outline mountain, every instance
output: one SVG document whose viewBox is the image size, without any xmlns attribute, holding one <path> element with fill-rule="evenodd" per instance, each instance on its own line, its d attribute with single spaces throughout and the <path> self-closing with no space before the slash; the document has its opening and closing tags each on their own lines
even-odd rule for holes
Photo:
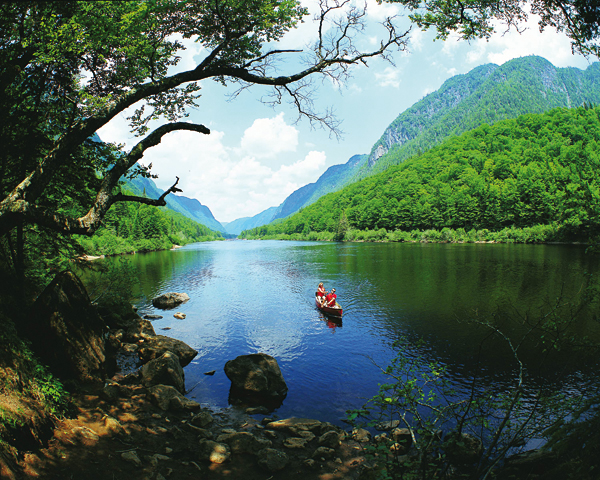
<svg viewBox="0 0 600 480">
<path fill-rule="evenodd" d="M 239 235 L 244 230 L 250 229 L 270 223 L 275 215 L 279 211 L 279 207 L 271 207 L 252 217 L 245 217 L 237 219 L 224 225 L 228 234 Z"/>
<path fill-rule="evenodd" d="M 213 214 L 207 206 L 201 204 L 198 200 L 179 195 L 169 194 L 166 198 L 167 208 L 171 209 L 182 214 L 191 219 L 208 227 L 212 230 L 226 233 L 227 231 L 224 226 L 214 218 Z M 145 195 L 151 198 L 158 198 L 164 192 L 157 188 L 156 184 L 150 179 L 141 177 L 137 177 L 126 181 L 124 188 L 131 191 L 136 195 Z"/>
<path fill-rule="evenodd" d="M 295 191 L 286 198 L 283 203 L 276 207 L 271 207 L 252 217 L 246 217 L 235 220 L 225 225 L 227 233 L 238 235 L 244 230 L 247 230 L 267 224 L 275 220 L 285 218 L 295 213 L 302 208 L 311 204 L 327 193 L 337 191 L 347 184 L 349 179 L 352 178 L 356 170 L 360 168 L 367 160 L 367 155 L 354 155 L 344 164 L 335 165 L 327 169 L 319 178 L 316 182 L 308 184 Z"/>
<path fill-rule="evenodd" d="M 307 185 L 292 193 L 277 209 L 271 220 L 284 218 L 313 203 L 324 194 L 339 190 L 347 185 L 403 162 L 412 156 L 422 154 L 443 141 L 484 124 L 491 125 L 501 120 L 515 118 L 520 115 L 530 113 L 542 113 L 557 107 L 574 107 L 586 104 L 600 104 L 600 62 L 593 63 L 585 70 L 574 68 L 557 68 L 544 58 L 533 56 L 512 59 L 502 65 L 488 64 L 480 66 L 463 75 L 458 75 L 449 79 L 436 91 L 428 95 L 400 114 L 386 129 L 379 140 L 374 144 L 368 156 L 355 155 L 346 164 L 330 167 L 316 183 Z M 244 226 L 252 228 L 263 225 L 269 209 L 245 221 Z"/>
<path fill-rule="evenodd" d="M 600 62 L 593 63 L 585 70 L 574 68 L 557 68 L 544 58 L 533 56 L 512 59 L 501 66 L 493 64 L 482 65 L 463 75 L 454 76 L 448 80 L 435 92 L 431 93 L 402 113 L 390 124 L 381 137 L 372 147 L 367 164 L 353 180 L 382 171 L 392 165 L 400 163 L 414 155 L 427 151 L 447 138 L 458 135 L 486 123 L 490 125 L 502 120 L 529 113 L 542 113 L 557 107 L 573 107 L 600 103 Z"/>
<path fill-rule="evenodd" d="M 340 239 L 361 240 L 418 241 L 421 237 L 441 241 L 491 239 L 501 241 L 536 242 L 545 241 L 581 241 L 587 243 L 600 233 L 600 209 L 597 147 L 600 143 L 600 107 L 586 106 L 571 109 L 558 107 L 542 114 L 527 114 L 490 125 L 484 124 L 460 135 L 452 137 L 422 154 L 322 197 L 316 202 L 284 220 L 245 232 L 245 238 L 264 238 L 326 240 Z M 498 233 L 495 237 L 478 237 L 474 230 L 485 230 Z M 434 228 L 437 233 L 422 237 L 418 233 Z M 514 229 L 529 229 L 527 233 L 518 233 Z"/>
</svg>

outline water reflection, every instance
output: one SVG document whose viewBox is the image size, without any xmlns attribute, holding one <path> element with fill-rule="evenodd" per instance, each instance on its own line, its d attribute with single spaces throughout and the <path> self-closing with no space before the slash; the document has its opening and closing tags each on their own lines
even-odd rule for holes
<svg viewBox="0 0 600 480">
<path fill-rule="evenodd" d="M 416 345 L 419 338 L 425 341 L 419 353 L 446 366 L 450 377 L 458 389 L 468 389 L 473 378 L 477 378 L 481 388 L 500 392 L 509 387 L 516 364 L 505 342 L 490 336 L 489 328 L 472 323 L 494 317 L 495 325 L 513 334 L 521 332 L 523 315 L 534 316 L 545 298 L 552 302 L 562 290 L 566 299 L 579 293 L 584 272 L 598 272 L 598 259 L 585 255 L 582 248 L 565 246 L 492 245 L 344 244 L 309 242 L 234 241 L 190 245 L 178 250 L 104 260 L 115 268 L 122 261 L 135 272 L 138 282 L 131 282 L 132 298 L 142 313 L 156 313 L 150 299 L 165 291 L 187 292 L 192 299 L 176 309 L 188 315 L 184 321 L 174 319 L 170 313 L 153 322 L 155 329 L 170 328 L 168 335 L 185 341 L 200 353 L 186 370 L 186 388 L 195 387 L 191 395 L 204 404 L 226 407 L 230 384 L 223 371 L 224 362 L 243 354 L 263 352 L 276 357 L 290 390 L 277 414 L 316 417 L 339 424 L 347 409 L 360 407 L 363 401 L 373 396 L 383 379 L 381 369 L 395 356 L 394 341 L 407 337 Z M 595 376 L 593 364 L 566 352 L 538 366 L 540 346 L 532 341 L 519 352 L 527 364 L 533 390 L 540 385 L 560 381 L 568 391 L 584 391 Z M 344 309 L 343 325 L 323 316 L 314 306 L 314 290 L 321 280 L 329 291 L 333 286 Z M 578 325 L 589 334 L 598 335 L 593 325 Z M 98 284 L 98 278 L 85 278 L 87 285 Z M 203 375 L 210 370 L 218 371 L 213 377 Z"/>
</svg>

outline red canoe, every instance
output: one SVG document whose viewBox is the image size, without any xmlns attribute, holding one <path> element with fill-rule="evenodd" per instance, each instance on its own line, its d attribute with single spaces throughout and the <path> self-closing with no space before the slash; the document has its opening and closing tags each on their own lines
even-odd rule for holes
<svg viewBox="0 0 600 480">
<path fill-rule="evenodd" d="M 343 310 L 341 306 L 336 302 L 336 307 L 329 307 L 320 305 L 320 304 L 317 298 L 315 298 L 316 307 L 322 312 L 329 316 L 342 318 Z"/>
</svg>

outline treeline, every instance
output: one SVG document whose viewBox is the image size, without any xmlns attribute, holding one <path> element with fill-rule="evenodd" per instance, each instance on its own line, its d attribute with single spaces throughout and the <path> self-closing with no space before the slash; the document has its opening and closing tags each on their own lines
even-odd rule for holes
<svg viewBox="0 0 600 480">
<path fill-rule="evenodd" d="M 486 124 L 451 139 L 423 154 L 329 195 L 284 221 L 242 232 L 241 238 L 274 238 L 283 235 L 312 239 L 312 232 L 319 234 L 327 232 L 334 240 L 349 240 L 356 231 L 403 232 L 434 230 L 441 233 L 444 229 L 469 232 L 486 230 L 492 232 L 538 226 L 549 226 L 544 230 L 553 234 L 544 240 L 587 240 L 600 233 L 600 194 L 598 178 L 600 163 L 600 108 L 586 107 L 571 109 L 556 109 L 543 114 L 528 114 L 490 126 Z"/>
<path fill-rule="evenodd" d="M 111 255 L 127 253 L 152 251 L 172 248 L 173 244 L 180 245 L 196 242 L 216 240 L 223 240 L 222 235 L 174 211 L 132 202 L 120 202 L 113 205 L 104 219 L 104 225 L 91 237 L 79 237 L 78 241 L 87 255 Z"/>
</svg>

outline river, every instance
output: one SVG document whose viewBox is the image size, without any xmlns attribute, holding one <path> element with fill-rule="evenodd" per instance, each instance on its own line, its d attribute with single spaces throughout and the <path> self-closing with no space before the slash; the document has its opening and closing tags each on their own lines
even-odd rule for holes
<svg viewBox="0 0 600 480">
<path fill-rule="evenodd" d="M 227 408 L 230 383 L 223 370 L 225 362 L 243 354 L 263 352 L 276 357 L 290 391 L 276 415 L 317 418 L 340 425 L 347 409 L 358 408 L 377 392 L 379 384 L 387 381 L 381 370 L 397 353 L 393 342 L 404 337 L 409 343 L 403 354 L 423 357 L 446 367 L 449 380 L 461 391 L 467 389 L 476 371 L 480 373 L 479 388 L 501 391 L 514 382 L 516 363 L 505 341 L 487 339 L 491 330 L 471 322 L 488 320 L 496 312 L 494 325 L 515 339 L 524 331 L 524 317 L 534 318 L 542 310 L 547 313 L 562 291 L 566 300 L 580 294 L 585 274 L 599 272 L 599 257 L 586 254 L 582 246 L 493 244 L 396 244 L 258 241 L 233 241 L 197 243 L 176 250 L 111 258 L 99 261 L 110 270 L 102 277 L 129 295 L 141 314 L 162 314 L 163 319 L 152 321 L 156 332 L 182 340 L 200 352 L 185 370 L 188 397 L 213 408 Z M 597 366 L 583 355 L 564 352 L 539 366 L 536 361 L 544 350 L 536 338 L 522 345 L 519 354 L 527 369 L 528 388 L 551 384 L 572 394 L 585 392 L 597 384 Z M 321 280 L 328 291 L 334 286 L 345 312 L 341 323 L 326 319 L 314 306 L 314 291 Z M 172 311 L 158 311 L 152 307 L 151 298 L 169 291 L 189 293 L 191 300 Z M 598 337 L 596 323 L 578 319 L 575 331 Z M 93 296 L 101 291 L 99 276 L 86 276 L 85 281 Z M 172 318 L 176 310 L 186 314 L 184 321 Z M 203 373 L 216 370 L 212 377 Z"/>
</svg>

